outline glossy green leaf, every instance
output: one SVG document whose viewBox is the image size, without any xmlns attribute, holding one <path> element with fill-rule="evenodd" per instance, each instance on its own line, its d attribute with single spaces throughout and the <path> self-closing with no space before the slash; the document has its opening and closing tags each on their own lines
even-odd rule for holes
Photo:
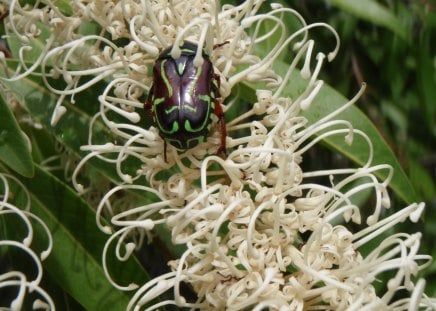
<svg viewBox="0 0 436 311">
<path fill-rule="evenodd" d="M 384 139 L 364 113 L 358 109 L 357 103 L 336 116 L 335 119 L 349 121 L 353 127 L 362 131 L 371 138 L 374 154 L 370 165 L 387 164 L 392 166 L 394 173 L 390 186 L 399 197 L 407 203 L 418 201 L 415 190 L 396 157 Z M 374 1 L 368 0 L 361 1 L 353 0 L 338 1 L 333 1 L 337 6 L 342 5 L 341 9 L 348 10 L 362 17 L 389 27 L 397 28 L 400 34 L 404 35 L 405 31 L 391 12 Z M 332 112 L 339 109 L 349 100 L 325 83 L 323 87 L 308 110 L 301 113 L 308 119 L 310 125 Z M 332 149 L 337 151 L 360 166 L 367 163 L 369 150 L 367 142 L 355 134 L 353 145 L 349 146 L 345 141 L 345 136 L 329 137 L 323 141 Z M 299 70 L 295 69 L 286 86 L 283 90 L 282 95 L 295 99 L 306 89 L 307 81 L 302 78 Z M 284 77 L 290 65 L 289 57 L 288 60 L 276 59 L 273 65 L 275 72 Z M 257 52 L 262 58 L 270 51 L 263 46 L 257 45 Z M 243 98 L 255 98 L 254 93 L 256 86 L 250 85 L 251 90 L 244 94 Z M 387 170 L 375 172 L 379 178 L 384 179 L 388 174 Z M 349 79 L 347 76 L 342 79 Z"/>
<path fill-rule="evenodd" d="M 414 189 L 398 160 L 387 143 L 372 123 L 364 113 L 355 106 L 352 106 L 337 116 L 337 119 L 341 119 L 349 121 L 355 128 L 365 132 L 372 141 L 374 153 L 371 165 L 388 164 L 392 166 L 394 170 L 394 175 L 392 180 L 390 186 L 401 199 L 407 203 L 415 202 L 418 200 Z M 338 109 L 348 101 L 348 100 L 329 86 L 325 85 L 309 110 L 302 114 L 312 123 L 319 119 L 318 118 Z M 355 140 L 351 146 L 345 143 L 345 137 L 336 137 L 327 138 L 325 142 L 333 148 L 354 162 L 360 165 L 364 165 L 367 162 L 368 148 L 366 141 L 355 135 Z M 383 180 L 387 175 L 387 171 L 379 171 L 375 174 Z"/>
<path fill-rule="evenodd" d="M 33 176 L 34 172 L 33 162 L 28 143 L 25 138 L 11 111 L 6 103 L 0 97 L 0 160 L 3 162 L 13 170 L 22 175 L 29 177 Z"/>
<path fill-rule="evenodd" d="M 66 148 L 80 158 L 88 154 L 80 150 L 80 146 L 88 144 L 89 125 L 93 116 L 99 110 L 99 104 L 97 98 L 105 84 L 98 84 L 91 88 L 75 96 L 76 102 L 81 104 L 76 105 L 72 105 L 65 101 L 63 104 L 68 110 L 55 127 L 50 125 L 51 116 L 57 101 L 57 97 L 42 86 L 43 82 L 38 78 L 33 77 L 31 78 L 24 78 L 18 83 L 5 81 L 4 84 L 7 88 L 19 94 L 24 100 L 23 104 L 32 116 L 43 125 L 44 129 L 52 135 Z M 121 181 L 115 170 L 114 165 L 96 159 L 92 159 L 88 162 L 91 167 L 96 169 L 103 177 L 116 183 Z M 111 134 L 103 124 L 97 120 L 93 130 L 93 142 L 102 144 L 113 141 Z M 135 174 L 140 165 L 136 159 L 128 159 L 124 162 L 123 171 L 128 173 Z M 152 198 L 143 193 L 131 193 L 137 198 L 141 195 L 141 202 L 149 202 L 156 199 Z M 145 179 L 135 181 L 138 184 L 146 184 Z M 38 150 L 44 148 L 41 145 Z"/>
<path fill-rule="evenodd" d="M 31 211 L 45 222 L 49 228 L 53 236 L 54 247 L 49 257 L 43 262 L 45 273 L 49 273 L 57 283 L 87 310 L 125 310 L 132 293 L 119 291 L 108 282 L 102 268 L 101 253 L 108 237 L 97 228 L 95 222 L 95 211 L 70 188 L 42 169 L 37 165 L 34 178 L 19 178 L 30 192 L 32 202 Z M 122 285 L 127 285 L 131 282 L 144 283 L 148 278 L 140 264 L 132 257 L 128 262 L 119 263 L 113 258 L 109 259 L 108 265 L 117 277 L 113 277 Z M 37 236 L 43 237 L 44 233 L 39 226 L 35 226 Z M 43 246 L 45 242 L 40 238 L 35 240 L 35 244 Z"/>
<path fill-rule="evenodd" d="M 407 203 L 416 202 L 417 198 L 415 191 L 396 157 L 384 139 L 372 123 L 363 112 L 353 105 L 334 118 L 338 120 L 347 120 L 356 128 L 366 133 L 370 138 L 372 142 L 374 150 L 373 160 L 371 165 L 388 164 L 392 166 L 394 170 L 394 175 L 392 180 L 390 186 L 399 197 Z M 308 125 L 312 124 L 319 120 L 325 116 L 343 106 L 348 100 L 330 86 L 324 84 L 321 90 L 308 110 L 301 112 L 309 121 Z M 326 138 L 324 142 L 332 149 L 340 153 L 358 165 L 362 165 L 366 164 L 368 155 L 368 146 L 366 141 L 356 135 L 351 146 L 345 142 L 345 135 Z M 302 78 L 299 71 L 295 71 L 289 80 L 287 87 L 283 91 L 282 95 L 287 96 L 295 99 L 304 91 L 307 81 Z M 274 64 L 276 71 L 283 76 L 286 72 L 289 65 L 277 60 Z M 244 91 L 252 94 L 244 94 L 244 97 L 254 99 L 255 86 L 245 86 Z M 382 179 L 386 178 L 387 174 L 387 170 L 375 172 L 377 176 Z"/>
<path fill-rule="evenodd" d="M 368 135 L 372 142 L 374 150 L 373 160 L 371 165 L 388 164 L 392 166 L 394 170 L 394 175 L 392 180 L 390 186 L 400 198 L 407 203 L 411 203 L 417 201 L 416 193 L 403 169 L 389 146 L 373 124 L 363 112 L 353 105 L 337 116 L 336 119 L 349 121 L 353 127 L 362 131 Z M 348 100 L 343 96 L 328 85 L 324 85 L 320 92 L 309 109 L 302 114 L 308 119 L 311 124 L 330 113 L 338 109 L 345 104 Z M 345 137 L 335 136 L 324 140 L 331 148 L 336 150 L 357 164 L 363 165 L 367 162 L 368 148 L 366 141 L 357 136 L 350 147 L 345 141 Z M 300 88 L 297 86 L 305 83 L 299 74 L 295 74 L 292 79 L 292 83 L 286 91 L 288 95 L 295 96 Z M 383 180 L 387 175 L 387 171 L 379 171 L 375 174 Z"/>
<path fill-rule="evenodd" d="M 56 105 L 57 97 L 42 86 L 43 82 L 38 78 L 22 78 L 19 83 L 6 81 L 3 82 L 4 86 L 20 95 L 26 108 L 33 117 L 60 142 L 71 151 L 79 157 L 83 157 L 86 153 L 80 150 L 80 147 L 88 143 L 89 124 L 93 115 L 98 109 L 98 102 L 94 93 L 99 91 L 98 85 L 87 91 L 76 96 L 76 101 L 82 102 L 82 100 L 90 103 L 90 105 L 82 105 L 78 106 L 65 103 L 68 111 L 61 119 L 56 126 L 51 126 L 50 122 L 52 114 Z M 91 159 L 89 163 L 95 164 L 98 170 L 115 183 L 120 181 L 113 166 L 100 161 Z M 112 140 L 111 135 L 98 121 L 94 129 L 94 143 L 105 143 Z M 132 164 L 131 170 L 133 171 L 138 168 Z M 129 169 L 127 163 L 125 169 Z"/>
<path fill-rule="evenodd" d="M 376 1 L 372 0 L 330 0 L 331 4 L 362 19 L 366 20 L 376 25 L 382 26 L 388 28 L 404 40 L 408 39 L 407 31 L 404 26 L 402 22 L 388 9 Z"/>
</svg>

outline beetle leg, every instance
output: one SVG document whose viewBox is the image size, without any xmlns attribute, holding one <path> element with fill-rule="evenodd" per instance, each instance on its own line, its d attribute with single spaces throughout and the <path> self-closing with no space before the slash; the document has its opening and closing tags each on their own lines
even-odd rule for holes
<svg viewBox="0 0 436 311">
<path fill-rule="evenodd" d="M 148 118 L 153 121 L 153 114 L 152 110 L 153 104 L 153 96 L 150 96 L 150 94 L 153 94 L 154 90 L 154 84 L 152 84 L 150 88 L 148 97 L 146 100 L 144 104 L 144 109 Z"/>
<path fill-rule="evenodd" d="M 220 87 L 220 82 L 221 84 L 220 79 L 220 75 L 215 73 L 213 75 L 215 82 L 216 80 L 217 85 L 216 86 L 219 93 Z"/>
<path fill-rule="evenodd" d="M 150 112 L 151 112 L 152 104 L 152 103 L 147 100 L 146 100 L 144 104 L 144 108 L 147 113 Z"/>
<path fill-rule="evenodd" d="M 152 102 L 151 102 L 147 100 L 146 100 L 144 104 L 144 108 L 146 115 L 149 120 L 153 120 L 152 109 Z"/>
<path fill-rule="evenodd" d="M 215 114 L 218 118 L 220 123 L 221 129 L 221 143 L 219 148 L 217 152 L 218 154 L 227 155 L 226 140 L 227 133 L 226 129 L 226 125 L 223 111 L 219 100 L 215 100 Z"/>
<path fill-rule="evenodd" d="M 217 153 L 225 156 L 227 155 L 226 142 L 227 131 L 226 130 L 226 125 L 224 117 L 224 113 L 221 105 L 220 100 L 216 99 L 215 102 L 214 114 L 218 117 L 220 123 L 221 129 L 221 143 Z M 216 88 L 217 96 L 219 96 L 220 84 L 220 75 L 214 73 L 214 79 L 216 82 Z M 224 44 L 228 42 L 223 43 Z"/>
</svg>

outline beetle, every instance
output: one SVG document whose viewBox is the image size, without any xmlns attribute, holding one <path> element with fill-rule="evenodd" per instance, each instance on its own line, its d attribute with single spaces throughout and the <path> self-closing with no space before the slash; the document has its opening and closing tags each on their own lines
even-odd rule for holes
<svg viewBox="0 0 436 311">
<path fill-rule="evenodd" d="M 203 49 L 202 54 L 203 63 L 196 67 L 193 61 L 199 47 L 194 43 L 186 41 L 180 46 L 181 56 L 175 60 L 171 55 L 172 46 L 162 51 L 154 63 L 152 83 L 144 108 L 151 118 L 164 142 L 164 156 L 166 162 L 166 151 L 168 143 L 180 150 L 187 150 L 206 140 L 212 124 L 213 113 L 217 116 L 221 126 L 221 143 L 217 153 L 226 153 L 226 128 L 224 114 L 220 102 L 220 76 L 214 73 L 213 65 L 207 53 Z"/>
</svg>

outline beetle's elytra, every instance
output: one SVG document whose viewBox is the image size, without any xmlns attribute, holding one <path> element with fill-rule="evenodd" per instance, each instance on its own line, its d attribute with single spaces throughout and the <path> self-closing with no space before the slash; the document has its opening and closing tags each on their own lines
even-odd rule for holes
<svg viewBox="0 0 436 311">
<path fill-rule="evenodd" d="M 226 130 L 223 112 L 219 100 L 220 96 L 219 89 L 220 81 L 219 76 L 214 73 L 213 65 L 206 52 L 202 51 L 203 63 L 199 66 L 195 66 L 193 61 L 198 48 L 196 44 L 185 41 L 181 47 L 181 56 L 175 60 L 171 55 L 171 47 L 164 50 L 157 59 L 153 68 L 153 80 L 145 106 L 146 111 L 152 116 L 153 121 L 165 143 L 164 149 L 166 159 L 166 142 L 179 149 L 191 149 L 206 139 L 212 123 L 213 113 L 217 116 L 221 124 L 221 144 L 218 152 L 226 153 L 225 141 L 226 135 Z"/>
</svg>

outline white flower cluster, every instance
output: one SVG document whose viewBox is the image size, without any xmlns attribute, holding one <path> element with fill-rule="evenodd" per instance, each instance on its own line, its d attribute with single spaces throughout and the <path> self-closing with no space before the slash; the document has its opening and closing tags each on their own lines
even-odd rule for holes
<svg viewBox="0 0 436 311">
<path fill-rule="evenodd" d="M 297 12 L 274 3 L 266 13 L 258 13 L 263 0 L 247 0 L 238 6 L 222 5 L 212 0 L 162 1 L 156 0 L 84 1 L 74 0 L 68 17 L 49 0 L 44 7 L 20 7 L 17 1 L 11 1 L 11 31 L 29 45 L 23 45 L 20 65 L 11 80 L 33 73 L 38 66 L 47 87 L 60 97 L 51 122 L 54 126 L 67 109 L 60 104 L 68 96 L 74 103 L 74 95 L 103 80 L 109 83 L 99 99 L 100 109 L 91 122 L 88 145 L 82 147 L 88 154 L 77 166 L 72 182 L 80 193 L 88 190 L 75 180 L 83 165 L 95 157 L 114 165 L 122 182 L 103 197 L 97 209 L 97 225 L 110 235 L 103 257 L 104 266 L 110 279 L 105 260 L 110 244 L 117 239 L 117 256 L 125 261 L 158 224 L 170 229 L 173 243 L 186 245 L 186 250 L 178 260 L 170 262 L 172 271 L 141 285 L 122 286 L 111 280 L 119 290 L 137 290 L 128 308 L 137 310 L 171 288 L 175 299 L 159 302 L 148 309 L 155 309 L 167 304 L 198 309 L 236 310 L 269 308 L 277 310 L 330 309 L 338 310 L 413 309 L 422 306 L 433 308 L 432 302 L 423 293 L 424 281 L 413 282 L 412 276 L 429 264 L 431 257 L 418 254 L 420 234 L 396 234 L 386 238 L 386 232 L 396 224 L 409 218 L 416 222 L 424 208 L 423 204 L 413 204 L 384 219 L 382 210 L 391 207 L 387 189 L 393 171 L 389 165 L 372 166 L 372 145 L 369 137 L 346 121 L 334 119 L 339 113 L 357 101 L 365 87 L 342 108 L 311 125 L 299 112 L 308 109 L 324 83 L 317 77 L 325 59 L 333 60 L 339 48 L 339 38 L 331 27 L 322 23 L 307 25 Z M 140 111 L 151 83 L 151 67 L 161 50 L 172 46 L 171 55 L 176 59 L 180 54 L 179 44 L 184 40 L 198 43 L 198 63 L 205 48 L 221 81 L 220 91 L 223 98 L 232 98 L 223 106 L 225 111 L 239 111 L 238 116 L 227 123 L 229 156 L 222 158 L 215 155 L 220 139 L 218 130 L 212 132 L 207 141 L 195 148 L 182 152 L 170 147 L 165 162 L 162 142 L 157 127 L 143 128 Z M 356 135 L 368 142 L 368 161 L 363 167 L 305 172 L 301 167 L 306 152 L 325 137 L 342 135 L 350 145 Z M 334 51 L 328 54 L 317 53 L 313 67 L 314 41 L 308 38 L 309 31 L 317 26 L 329 29 L 336 40 Z M 240 82 L 258 84 L 257 99 L 247 111 L 240 111 L 236 93 Z M 369 190 L 374 192 L 374 211 L 357 230 L 347 224 L 363 222 L 355 199 L 358 194 Z M 142 191 L 151 201 L 122 211 L 113 208 L 123 191 L 127 197 L 131 191 Z M 281 95 L 298 66 L 307 85 L 296 99 Z M 46 31 L 47 43 L 30 69 L 26 67 L 26 52 L 33 37 L 43 35 Z M 273 64 L 287 48 L 295 54 L 286 73 L 280 76 L 272 70 Z M 101 142 L 94 139 L 95 128 L 102 124 L 113 134 L 113 141 Z M 197 301 L 186 301 L 179 289 L 181 282 L 191 285 L 197 296 Z M 373 284 L 384 271 L 390 271 L 390 279 L 383 291 L 377 293 Z M 102 35 L 78 35 L 87 24 L 98 24 Z M 271 37 L 277 38 L 274 46 L 262 57 L 256 56 L 259 48 Z M 141 162 L 136 174 L 126 173 L 124 165 L 133 158 Z M 289 35 L 285 20 L 294 19 L 301 23 L 301 28 Z M 50 82 L 60 77 L 67 83 L 65 88 L 57 89 Z M 381 182 L 374 175 L 380 170 L 388 170 L 388 178 Z M 378 245 L 364 255 L 360 250 L 370 242 Z M 402 301 L 393 298 L 400 290 L 409 293 Z M 315 182 L 314 178 L 324 177 L 331 182 L 327 185 Z M 102 224 L 103 214 L 110 217 L 111 226 Z"/>
<path fill-rule="evenodd" d="M 0 174 L 0 179 L 2 191 L 0 193 L 0 225 L 10 223 L 17 223 L 16 219 L 21 221 L 26 231 L 20 232 L 23 236 L 20 240 L 0 239 L 0 252 L 3 253 L 7 251 L 10 254 L 15 253 L 11 250 L 16 250 L 14 258 L 27 259 L 34 264 L 35 273 L 31 275 L 26 272 L 15 270 L 10 270 L 8 264 L 3 261 L 2 271 L 0 274 L 0 282 L 1 304 L 9 302 L 9 305 L 0 305 L 0 309 L 5 310 L 22 310 L 27 306 L 32 306 L 33 309 L 37 309 L 56 310 L 53 301 L 49 294 L 41 287 L 43 272 L 42 263 L 49 255 L 53 246 L 51 233 L 43 221 L 30 211 L 31 205 L 30 195 L 24 185 L 13 176 L 5 174 Z M 35 226 L 40 226 L 47 237 L 47 248 L 38 255 L 33 249 L 34 236 Z M 22 206 L 17 206 L 12 203 L 17 201 L 16 194 L 23 193 L 26 200 L 22 202 Z M 12 226 L 7 227 L 0 226 L 1 230 L 16 230 L 17 227 L 12 228 Z"/>
</svg>

